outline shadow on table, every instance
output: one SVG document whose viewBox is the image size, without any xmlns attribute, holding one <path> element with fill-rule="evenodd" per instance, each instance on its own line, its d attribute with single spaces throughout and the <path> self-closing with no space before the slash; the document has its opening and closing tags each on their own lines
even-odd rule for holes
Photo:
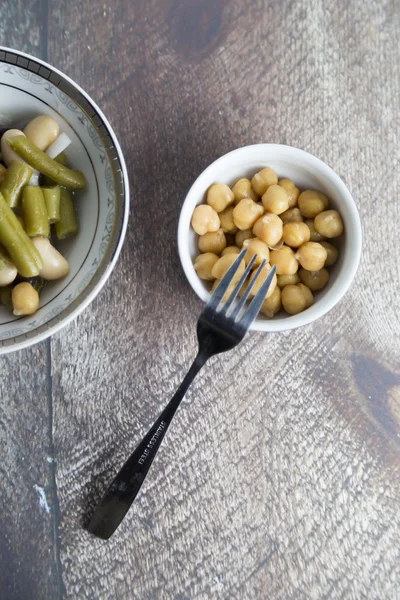
<svg viewBox="0 0 400 600">
<path fill-rule="evenodd" d="M 92 474 L 89 482 L 82 489 L 82 496 L 79 503 L 79 514 L 81 515 L 80 524 L 86 530 L 91 517 L 97 505 L 100 501 L 107 488 L 115 476 L 122 465 L 124 459 L 120 457 L 119 447 L 113 442 L 107 449 L 104 454 L 98 457 L 93 463 L 91 468 Z"/>
<path fill-rule="evenodd" d="M 150 118 L 144 146 L 140 145 L 140 139 L 132 139 L 133 148 L 125 148 L 128 170 L 131 176 L 132 199 L 131 206 L 131 218 L 125 246 L 121 257 L 122 271 L 134 268 L 135 288 L 137 292 L 137 301 L 142 303 L 140 318 L 142 325 L 147 316 L 152 314 L 155 322 L 158 318 L 183 319 L 182 309 L 192 314 L 196 299 L 185 278 L 180 264 L 177 247 L 177 228 L 180 211 L 188 190 L 199 174 L 218 157 L 235 148 L 238 144 L 237 138 L 221 119 L 215 107 L 200 107 L 195 114 L 192 106 L 183 103 L 179 121 L 158 126 Z M 121 443 L 121 432 L 117 430 L 113 433 L 113 439 L 102 455 L 94 461 L 91 468 L 92 476 L 84 489 L 80 509 L 82 526 L 86 528 L 94 510 L 108 486 L 133 448 L 128 444 Z M 172 299 L 168 302 L 160 303 L 160 295 L 167 295 Z M 126 455 L 121 457 L 120 447 L 125 448 Z"/>
</svg>

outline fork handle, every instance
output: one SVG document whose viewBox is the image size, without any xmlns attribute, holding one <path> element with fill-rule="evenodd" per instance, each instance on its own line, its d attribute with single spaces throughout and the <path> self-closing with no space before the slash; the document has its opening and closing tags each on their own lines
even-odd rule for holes
<svg viewBox="0 0 400 600">
<path fill-rule="evenodd" d="M 199 352 L 180 386 L 166 407 L 118 473 L 107 489 L 92 516 L 88 526 L 89 532 L 103 539 L 108 539 L 118 527 L 135 499 L 141 487 L 176 412 L 189 387 L 198 373 L 209 357 Z"/>
</svg>

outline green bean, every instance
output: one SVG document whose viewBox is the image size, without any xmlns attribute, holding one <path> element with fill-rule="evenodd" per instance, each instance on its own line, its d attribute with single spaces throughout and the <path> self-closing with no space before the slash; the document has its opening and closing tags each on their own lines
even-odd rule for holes
<svg viewBox="0 0 400 600">
<path fill-rule="evenodd" d="M 17 208 L 23 187 L 28 184 L 34 170 L 29 165 L 14 160 L 9 166 L 5 175 L 5 178 L 3 182 L 0 186 L 0 191 L 11 208 Z"/>
<path fill-rule="evenodd" d="M 54 160 L 58 163 L 62 165 L 67 167 L 68 165 L 68 161 L 67 156 L 65 152 L 62 152 L 56 156 Z"/>
<path fill-rule="evenodd" d="M 0 194 L 0 220 L 3 215 L 8 222 L 5 231 L 3 226 L 3 232 L 6 238 L 9 237 L 9 232 L 13 229 L 12 242 L 16 237 L 19 243 L 20 249 L 11 253 L 6 244 L 3 244 L 14 263 L 20 275 L 24 277 L 35 277 L 43 267 L 43 261 L 39 251 L 36 248 L 26 232 L 24 220 L 19 216 L 15 214 L 13 210 L 9 208 Z M 27 260 L 25 262 L 29 262 L 33 267 L 24 266 L 23 259 L 24 255 Z M 17 260 L 12 257 L 17 253 Z M 0 232 L 0 243 L 2 243 L 1 234 Z M 19 257 L 21 254 L 21 260 Z"/>
<path fill-rule="evenodd" d="M 50 158 L 33 144 L 25 136 L 18 136 L 8 139 L 7 142 L 11 148 L 32 167 L 48 177 L 57 183 L 73 189 L 77 188 L 80 189 L 86 187 L 86 179 L 82 172 L 72 170 Z"/>
<path fill-rule="evenodd" d="M 32 243 L 12 209 L 11 209 L 0 192 L 0 241 L 7 251 L 12 261 L 20 274 L 24 277 L 32 277 L 38 275 L 40 270 L 43 266 L 43 262 L 39 253 Z"/>
<path fill-rule="evenodd" d="M 8 222 L 8 226 L 6 226 L 6 234 L 11 228 L 14 232 L 13 240 L 16 236 L 25 255 L 29 256 L 32 264 L 36 266 L 35 272 L 43 268 L 43 261 L 39 252 L 36 248 L 27 234 L 25 228 L 25 221 L 19 216 L 9 207 L 0 193 L 0 221 L 2 216 L 4 216 Z M 20 270 L 17 263 L 5 244 L 3 244 L 18 270 L 19 274 L 25 277 L 31 277 L 37 275 L 25 275 L 23 271 L 28 271 L 23 266 Z M 1 233 L 0 236 L 0 243 L 2 243 L 1 238 Z"/>
<path fill-rule="evenodd" d="M 39 296 L 44 287 L 46 283 L 44 279 L 40 276 L 36 276 L 38 277 L 29 278 L 29 282 L 32 286 L 32 287 L 38 292 Z"/>
<path fill-rule="evenodd" d="M 47 211 L 48 219 L 49 224 L 52 224 L 60 220 L 60 186 L 55 186 L 53 187 L 41 187 L 44 197 Z"/>
<path fill-rule="evenodd" d="M 0 269 L 4 267 L 5 266 L 9 267 L 8 266 L 12 265 L 12 263 L 4 248 L 0 246 Z"/>
<path fill-rule="evenodd" d="M 32 283 L 32 284 L 34 288 L 38 293 L 40 295 L 46 283 L 44 279 L 40 276 L 36 278 L 35 279 Z"/>
<path fill-rule="evenodd" d="M 61 187 L 60 194 L 60 220 L 55 223 L 55 227 L 57 238 L 61 240 L 74 235 L 78 232 L 78 225 L 74 206 L 71 193 L 67 190 Z"/>
<path fill-rule="evenodd" d="M 0 287 L 0 303 L 5 306 L 5 307 L 11 311 L 13 310 L 12 300 L 11 297 L 12 287 L 9 285 L 4 287 Z"/>
<path fill-rule="evenodd" d="M 54 158 L 55 161 L 60 164 L 64 166 L 68 165 L 67 157 L 65 153 L 66 152 L 61 152 L 58 156 Z M 42 176 L 42 185 L 46 187 L 54 187 L 57 183 L 50 178 L 46 176 Z"/>
<path fill-rule="evenodd" d="M 22 204 L 26 229 L 26 231 L 29 237 L 34 237 L 39 236 L 48 237 L 50 232 L 45 200 L 43 193 L 40 187 L 36 186 L 28 186 L 24 188 L 22 198 Z"/>
</svg>

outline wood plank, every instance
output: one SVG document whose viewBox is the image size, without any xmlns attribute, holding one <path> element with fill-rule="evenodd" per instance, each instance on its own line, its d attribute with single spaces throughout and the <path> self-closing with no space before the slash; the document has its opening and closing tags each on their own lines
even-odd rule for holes
<svg viewBox="0 0 400 600">
<path fill-rule="evenodd" d="M 61 511 L 61 559 L 68 598 L 323 598 L 395 598 L 399 575 L 399 441 L 399 325 L 396 289 L 390 283 L 399 279 L 397 261 L 387 259 L 387 248 L 399 255 L 396 194 L 400 184 L 397 91 L 400 83 L 394 1 L 307 3 L 205 0 L 195 6 L 188 0 L 98 3 L 66 0 L 50 5 L 49 59 L 91 92 L 113 124 L 124 149 L 132 182 L 132 216 L 122 257 L 106 288 L 78 320 L 52 339 L 53 377 L 58 393 L 54 408 L 57 478 Z M 357 199 L 365 234 L 363 261 L 355 282 L 345 299 L 323 319 L 306 328 L 278 335 L 252 334 L 238 350 L 212 361 L 196 381 L 126 522 L 108 543 L 93 539 L 82 528 L 86 516 L 111 476 L 143 434 L 178 385 L 196 350 L 195 322 L 201 306 L 189 288 L 180 269 L 175 240 L 179 210 L 189 184 L 216 157 L 238 146 L 262 141 L 287 143 L 313 152 L 341 174 Z"/>
<path fill-rule="evenodd" d="M 49 369 L 49 342 L 44 342 L 26 350 L 0 357 L 1 406 L 0 415 L 0 446 L 2 451 L 0 509 L 0 597 L 8 600 L 35 599 L 55 599 L 61 596 L 61 584 L 57 540 L 57 502 L 54 475 L 54 460 L 52 436 L 51 381 Z M 43 27 L 45 16 L 41 10 L 41 3 L 33 0 L 0 3 L 0 40 L 3 45 L 20 49 L 38 56 L 43 56 Z"/>
</svg>

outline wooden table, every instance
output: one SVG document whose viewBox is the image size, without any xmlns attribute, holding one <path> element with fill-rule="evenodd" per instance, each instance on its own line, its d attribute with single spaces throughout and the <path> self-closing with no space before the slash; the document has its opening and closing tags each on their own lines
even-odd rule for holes
<svg viewBox="0 0 400 600">
<path fill-rule="evenodd" d="M 399 4 L 394 0 L 319 1 L 205 0 L 61 0 L 3 0 L 0 6 L 0 43 L 27 51 L 54 64 L 81 84 L 107 114 L 123 146 L 132 185 L 132 215 L 122 256 L 107 286 L 82 316 L 50 340 L 0 359 L 1 391 L 0 597 L 5 600 L 58 599 L 326 599 L 400 599 L 399 499 L 400 495 L 399 246 L 400 130 Z M 138 441 L 178 385 L 196 350 L 195 322 L 201 306 L 186 282 L 177 257 L 176 228 L 181 203 L 191 182 L 215 158 L 238 146 L 258 142 L 278 142 L 304 148 L 328 163 L 344 178 L 359 206 L 365 239 L 361 266 L 351 290 L 336 308 L 313 325 L 277 335 L 251 334 L 238 349 L 211 362 L 194 384 L 130 515 L 110 542 L 99 541 L 86 533 L 82 525 L 107 481 Z"/>
</svg>

